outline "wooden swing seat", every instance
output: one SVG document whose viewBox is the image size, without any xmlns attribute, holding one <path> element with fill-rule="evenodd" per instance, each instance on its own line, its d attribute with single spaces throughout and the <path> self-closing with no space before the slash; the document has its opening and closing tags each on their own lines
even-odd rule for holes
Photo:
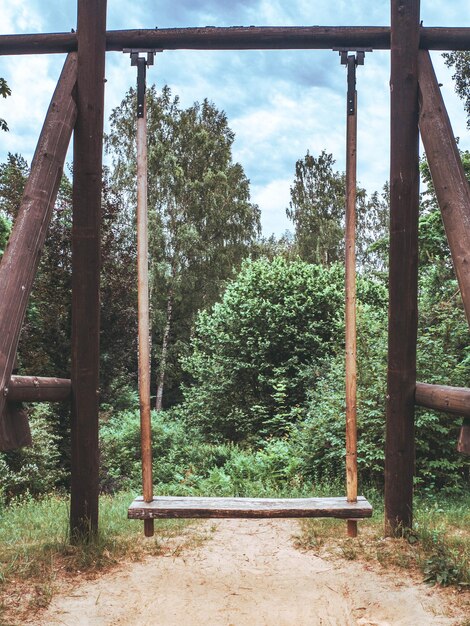
<svg viewBox="0 0 470 626">
<path fill-rule="evenodd" d="M 155 496 L 151 502 L 145 502 L 141 496 L 133 501 L 128 510 L 128 519 L 135 519 L 206 518 L 315 518 L 319 517 L 347 519 L 359 519 L 372 517 L 372 505 L 362 496 L 358 496 L 357 502 L 348 502 L 346 497 L 302 498 L 284 498 L 280 499 L 262 498 L 235 498 Z"/>
</svg>

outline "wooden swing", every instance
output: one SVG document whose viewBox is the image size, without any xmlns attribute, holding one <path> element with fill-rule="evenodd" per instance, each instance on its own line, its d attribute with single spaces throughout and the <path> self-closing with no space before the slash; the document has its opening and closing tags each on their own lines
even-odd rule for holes
<svg viewBox="0 0 470 626">
<path fill-rule="evenodd" d="M 142 459 L 143 496 L 136 498 L 128 508 L 128 519 L 143 519 L 145 536 L 149 537 L 154 535 L 154 519 L 185 518 L 310 518 L 326 517 L 346 519 L 348 536 L 357 537 L 357 519 L 372 517 L 372 506 L 364 497 L 357 495 L 356 356 L 356 289 L 355 248 L 356 168 L 357 123 L 355 79 L 356 65 L 364 63 L 364 48 L 349 56 L 347 50 L 340 50 L 341 62 L 348 67 L 346 184 L 345 286 L 346 296 L 345 306 L 346 378 L 346 473 L 347 497 L 303 498 L 234 498 L 153 496 L 150 400 L 150 356 L 149 333 L 147 184 L 147 161 L 145 83 L 146 66 L 153 62 L 153 51 L 145 50 L 148 59 L 139 56 L 139 51 L 130 50 L 132 63 L 138 67 L 137 95 L 137 234 L 138 282 L 139 383 Z"/>
</svg>

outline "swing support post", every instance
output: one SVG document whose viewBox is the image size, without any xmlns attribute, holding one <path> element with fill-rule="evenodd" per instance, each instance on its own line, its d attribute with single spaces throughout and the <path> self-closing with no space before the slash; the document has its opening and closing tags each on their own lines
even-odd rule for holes
<svg viewBox="0 0 470 626">
<path fill-rule="evenodd" d="M 136 135 L 137 151 L 137 266 L 138 288 L 138 369 L 141 436 L 143 499 L 149 504 L 153 499 L 152 458 L 150 395 L 150 332 L 149 299 L 148 244 L 147 178 L 147 115 L 145 98 L 146 82 L 146 66 L 153 64 L 153 51 L 147 51 L 147 58 L 140 56 L 139 51 L 131 50 L 131 64 L 137 66 L 137 131 Z M 145 519 L 144 524 L 144 535 L 151 538 L 154 534 L 154 519 Z"/>
<path fill-rule="evenodd" d="M 345 388 L 346 410 L 346 477 L 347 501 L 352 503 L 357 502 L 358 486 L 357 455 L 357 370 L 356 347 L 356 268 L 355 245 L 356 217 L 357 123 L 356 66 L 364 64 L 365 50 L 358 50 L 353 54 L 348 54 L 348 50 L 340 49 L 339 53 L 341 58 L 341 63 L 347 67 L 347 100 L 346 167 L 346 217 L 345 240 Z M 357 537 L 357 519 L 347 519 L 347 536 L 352 537 Z"/>
</svg>

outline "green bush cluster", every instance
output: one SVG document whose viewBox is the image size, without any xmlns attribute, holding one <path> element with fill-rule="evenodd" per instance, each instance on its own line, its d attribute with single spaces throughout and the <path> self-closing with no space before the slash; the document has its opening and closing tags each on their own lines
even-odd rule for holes
<svg viewBox="0 0 470 626">
<path fill-rule="evenodd" d="M 311 488 L 304 481 L 301 471 L 299 459 L 292 454 L 292 449 L 288 439 L 273 438 L 262 442 L 256 447 L 244 448 L 232 443 L 207 443 L 199 430 L 190 427 L 172 410 L 152 413 L 153 461 L 154 481 L 158 492 L 179 495 L 199 494 L 225 496 L 274 495 L 280 493 L 299 493 Z M 114 415 L 101 429 L 101 487 L 103 491 L 113 491 L 131 488 L 140 492 L 141 470 L 139 411 L 126 411 Z"/>
<path fill-rule="evenodd" d="M 59 438 L 53 431 L 53 426 L 49 418 L 50 408 L 46 403 L 35 407 L 30 413 L 29 418 L 33 442 L 32 446 L 8 452 L 0 452 L 0 501 L 4 503 L 28 494 L 36 496 L 53 491 L 64 481 L 64 472 L 59 465 L 60 453 L 58 444 Z"/>
<path fill-rule="evenodd" d="M 297 422 L 309 388 L 313 386 L 329 362 L 340 350 L 343 344 L 344 326 L 344 269 L 339 265 L 324 267 L 309 264 L 300 260 L 288 261 L 280 256 L 272 260 L 246 261 L 236 279 L 229 284 L 220 303 L 200 314 L 197 320 L 190 354 L 183 362 L 184 369 L 192 377 L 192 385 L 186 386 L 181 411 L 202 429 L 206 436 L 234 441 L 251 441 L 271 436 L 281 436 L 289 431 L 289 425 Z M 359 297 L 372 306 L 383 305 L 386 297 L 384 288 L 377 283 L 363 279 L 358 284 Z"/>
</svg>

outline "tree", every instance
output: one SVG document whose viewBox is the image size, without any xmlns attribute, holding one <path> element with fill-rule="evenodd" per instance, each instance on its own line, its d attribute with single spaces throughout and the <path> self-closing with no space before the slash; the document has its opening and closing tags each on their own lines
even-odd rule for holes
<svg viewBox="0 0 470 626">
<path fill-rule="evenodd" d="M 470 128 L 470 51 L 455 51 L 443 54 L 447 67 L 456 69 L 452 77 L 455 82 L 455 91 L 464 102 L 465 110 L 467 114 L 467 127 Z"/>
<path fill-rule="evenodd" d="M 297 252 L 304 261 L 326 265 L 344 259 L 344 243 L 345 199 L 346 174 L 333 170 L 334 162 L 333 155 L 327 153 L 323 150 L 317 159 L 309 154 L 296 162 L 294 183 L 291 188 L 291 199 L 289 207 L 286 211 L 288 217 L 294 222 Z M 356 207 L 357 220 L 356 237 L 356 254 L 358 266 L 369 269 L 383 270 L 383 258 L 373 244 L 385 237 L 388 224 L 388 189 L 386 185 L 382 194 L 374 192 L 369 198 L 364 188 L 358 187 L 356 191 L 357 198 Z"/>
<path fill-rule="evenodd" d="M 329 265 L 343 257 L 342 248 L 345 193 L 344 188 L 345 183 L 344 176 L 333 170 L 334 161 L 333 155 L 322 151 L 317 159 L 307 152 L 306 156 L 296 162 L 295 171 L 295 178 L 291 191 L 291 201 L 287 210 L 287 215 L 294 223 L 298 253 L 305 261 L 317 264 Z"/>
<path fill-rule="evenodd" d="M 11 95 L 11 90 L 6 81 L 4 78 L 0 77 L 0 95 L 4 98 L 5 98 Z M 0 118 L 0 130 L 5 131 L 5 132 L 9 130 L 7 123 L 3 118 Z"/>
<path fill-rule="evenodd" d="M 344 317 L 344 270 L 338 263 L 327 268 L 297 260 L 289 261 L 280 256 L 271 260 L 245 261 L 239 274 L 227 287 L 221 301 L 210 310 L 201 312 L 198 317 L 189 355 L 184 361 L 185 371 L 191 376 L 193 384 L 185 389 L 182 410 L 193 423 L 197 423 L 209 436 L 226 438 L 235 441 L 282 434 L 289 430 L 289 425 L 297 421 L 308 392 L 334 354 L 340 351 L 343 355 Z M 358 280 L 358 296 L 374 306 L 383 306 L 385 301 L 384 287 L 370 281 Z"/>
<path fill-rule="evenodd" d="M 18 364 L 22 373 L 46 376 L 70 377 L 71 285 L 71 262 L 72 190 L 70 180 L 64 175 L 61 182 L 23 326 L 18 351 Z M 103 403 L 119 405 L 119 390 L 135 378 L 136 331 L 135 298 L 135 245 L 133 224 L 128 222 L 123 206 L 110 190 L 105 170 L 102 207 L 101 252 L 102 268 L 101 275 L 101 363 L 100 398 Z M 0 164 L 0 227 L 4 222 L 9 227 L 17 214 L 29 170 L 27 162 L 19 155 L 9 154 L 6 163 Z M 56 405 L 50 408 L 49 420 L 60 443 L 61 462 L 67 466 L 69 439 L 69 408 Z"/>
<path fill-rule="evenodd" d="M 164 87 L 160 94 L 154 86 L 147 90 L 149 190 L 151 304 L 153 311 L 153 355 L 158 364 L 156 387 L 157 408 L 161 408 L 164 383 L 169 388 L 168 404 L 177 397 L 181 374 L 177 360 L 189 339 L 195 314 L 199 309 L 210 306 L 218 297 L 226 280 L 248 252 L 260 229 L 258 208 L 250 202 L 249 183 L 240 164 L 232 162 L 233 133 L 229 128 L 225 114 L 208 101 L 183 109 L 168 87 Z M 114 165 L 113 182 L 117 194 L 124 194 L 131 209 L 136 203 L 135 106 L 135 90 L 131 89 L 121 104 L 111 115 L 111 131 L 107 138 L 108 151 L 112 152 Z"/>
</svg>

